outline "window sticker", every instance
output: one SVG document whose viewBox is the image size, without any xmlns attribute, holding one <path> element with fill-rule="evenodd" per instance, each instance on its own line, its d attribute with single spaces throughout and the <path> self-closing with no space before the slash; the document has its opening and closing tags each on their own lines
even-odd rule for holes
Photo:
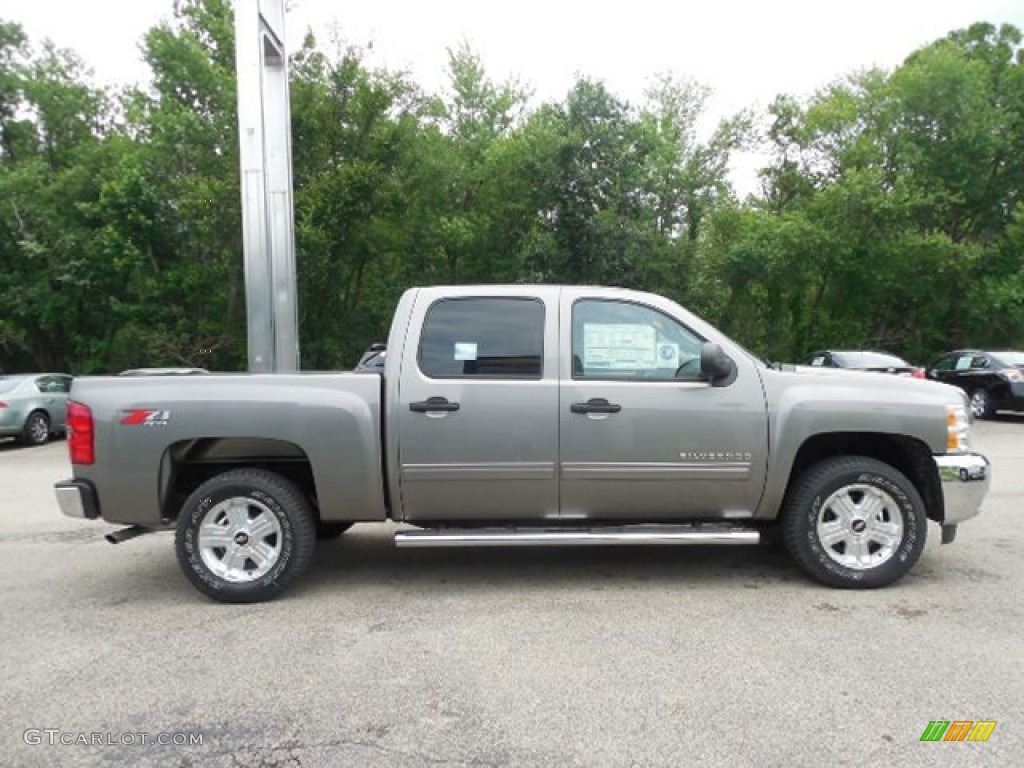
<svg viewBox="0 0 1024 768">
<path fill-rule="evenodd" d="M 478 346 L 476 342 L 454 342 L 454 360 L 459 361 L 476 361 L 478 358 Z"/>
<path fill-rule="evenodd" d="M 658 367 L 657 357 L 658 349 L 655 329 L 647 324 L 618 324 L 584 323 L 584 367 L 593 369 L 618 370 L 649 370 Z M 678 360 L 678 349 L 675 356 Z"/>
<path fill-rule="evenodd" d="M 672 369 L 673 371 L 679 368 L 679 345 L 674 343 L 664 342 L 657 343 L 657 367 L 660 369 Z"/>
</svg>

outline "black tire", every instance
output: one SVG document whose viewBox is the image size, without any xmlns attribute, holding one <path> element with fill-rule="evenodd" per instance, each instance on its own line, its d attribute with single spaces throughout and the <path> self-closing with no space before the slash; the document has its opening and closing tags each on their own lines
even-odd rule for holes
<svg viewBox="0 0 1024 768">
<path fill-rule="evenodd" d="M 768 524 L 760 528 L 759 546 L 763 551 L 774 553 L 782 553 L 786 552 L 786 548 L 781 525 L 777 524 Z"/>
<path fill-rule="evenodd" d="M 352 527 L 353 523 L 349 522 L 340 523 L 324 522 L 318 522 L 316 526 L 316 538 L 319 540 L 332 540 L 338 538 Z"/>
<path fill-rule="evenodd" d="M 36 411 L 31 413 L 26 420 L 19 439 L 23 443 L 29 445 L 42 445 L 48 442 L 51 436 L 50 427 L 50 421 L 48 415 L 43 411 Z"/>
<path fill-rule="evenodd" d="M 995 414 L 991 398 L 988 392 L 982 388 L 978 388 L 973 391 L 970 396 L 970 408 L 973 416 L 977 419 L 991 419 Z"/>
<path fill-rule="evenodd" d="M 924 548 L 927 532 L 926 508 L 915 486 L 898 470 L 875 459 L 859 456 L 829 458 L 807 469 L 795 481 L 784 504 L 781 520 L 786 548 L 797 563 L 809 576 L 824 584 L 839 588 L 878 588 L 894 583 L 908 572 L 918 560 Z M 820 537 L 830 534 L 844 539 L 826 543 Z M 853 514 L 845 511 L 852 504 Z M 851 558 L 859 565 L 853 566 Z"/>
<path fill-rule="evenodd" d="M 311 560 L 315 541 L 314 515 L 304 494 L 294 483 L 275 473 L 258 469 L 236 469 L 217 475 L 201 485 L 184 503 L 176 526 L 176 554 L 183 572 L 198 590 L 220 602 L 247 603 L 263 601 L 277 596 L 306 570 Z M 218 547 L 213 543 L 224 538 L 226 546 Z"/>
</svg>

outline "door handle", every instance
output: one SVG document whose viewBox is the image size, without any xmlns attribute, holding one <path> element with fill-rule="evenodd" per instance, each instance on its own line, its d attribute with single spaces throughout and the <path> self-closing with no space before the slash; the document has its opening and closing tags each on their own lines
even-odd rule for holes
<svg viewBox="0 0 1024 768">
<path fill-rule="evenodd" d="M 617 413 L 622 410 L 622 406 L 618 404 L 610 403 L 604 398 L 593 398 L 584 403 L 573 403 L 570 408 L 571 412 L 580 414 L 597 413 Z"/>
<path fill-rule="evenodd" d="M 444 397 L 430 397 L 426 401 L 410 402 L 409 407 L 410 411 L 419 413 L 438 412 L 453 412 L 459 410 L 460 404 L 456 402 L 450 402 Z"/>
</svg>

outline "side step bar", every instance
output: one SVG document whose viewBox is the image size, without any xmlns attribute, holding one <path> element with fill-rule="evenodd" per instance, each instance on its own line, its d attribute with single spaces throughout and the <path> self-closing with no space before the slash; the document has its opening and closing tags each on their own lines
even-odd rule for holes
<svg viewBox="0 0 1024 768">
<path fill-rule="evenodd" d="M 654 525 L 598 526 L 587 528 L 506 527 L 461 529 L 455 528 L 424 529 L 398 532 L 394 537 L 398 547 L 558 546 L 619 545 L 755 545 L 761 540 L 758 530 L 727 525 L 695 524 L 691 525 Z"/>
</svg>

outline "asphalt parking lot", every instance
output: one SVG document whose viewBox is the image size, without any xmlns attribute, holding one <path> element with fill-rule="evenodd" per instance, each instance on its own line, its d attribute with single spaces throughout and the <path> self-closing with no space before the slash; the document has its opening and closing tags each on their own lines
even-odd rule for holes
<svg viewBox="0 0 1024 768">
<path fill-rule="evenodd" d="M 395 550 L 388 526 L 363 526 L 320 548 L 306 578 L 277 602 L 248 606 L 218 605 L 197 594 L 178 571 L 170 534 L 149 535 L 112 547 L 101 538 L 112 526 L 62 518 L 50 486 L 69 474 L 64 441 L 33 449 L 0 442 L 0 650 L 4 680 L 0 694 L 0 765 L 305 766 L 973 766 L 1020 766 L 1024 740 L 1024 418 L 1005 417 L 976 427 L 976 442 L 994 463 L 994 485 L 982 516 L 962 527 L 956 544 L 942 547 L 934 524 L 925 554 L 913 573 L 893 588 L 870 592 L 833 591 L 810 583 L 782 556 L 755 548 L 528 550 Z M 920 743 L 925 726 L 936 720 L 996 720 L 998 724 L 986 743 Z M 202 745 L 154 744 L 160 733 L 170 742 L 201 737 Z"/>
</svg>

